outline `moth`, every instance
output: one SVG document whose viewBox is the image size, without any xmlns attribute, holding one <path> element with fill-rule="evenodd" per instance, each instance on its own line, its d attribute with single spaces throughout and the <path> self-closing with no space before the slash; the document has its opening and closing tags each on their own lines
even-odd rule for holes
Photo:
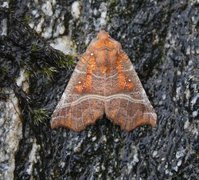
<svg viewBox="0 0 199 180">
<path fill-rule="evenodd" d="M 95 39 L 89 45 L 85 53 L 81 55 L 70 80 L 59 102 L 52 115 L 51 128 L 64 127 L 69 128 L 75 131 L 80 131 L 85 129 L 88 125 L 93 124 L 105 114 L 108 119 L 119 126 L 126 131 L 130 131 L 139 126 L 147 124 L 153 127 L 156 126 L 157 116 L 151 104 L 148 99 L 146 94 L 130 60 L 125 52 L 123 51 L 120 43 L 110 37 L 109 33 L 105 31 L 100 31 Z"/>
</svg>

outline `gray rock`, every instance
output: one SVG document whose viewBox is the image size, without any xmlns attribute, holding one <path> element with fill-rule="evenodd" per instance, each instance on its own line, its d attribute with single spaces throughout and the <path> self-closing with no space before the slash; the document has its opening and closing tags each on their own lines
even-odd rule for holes
<svg viewBox="0 0 199 180">
<path fill-rule="evenodd" d="M 0 179 L 5 179 L 7 180 L 14 179 L 15 161 L 15 154 L 19 147 L 19 141 L 21 140 L 22 136 L 22 124 L 21 113 L 19 107 L 19 103 L 17 98 L 13 92 L 12 90 L 5 90 L 4 88 L 4 92 L 9 95 L 8 96 L 6 100 L 7 101 L 0 101 L 0 153 Z"/>
</svg>

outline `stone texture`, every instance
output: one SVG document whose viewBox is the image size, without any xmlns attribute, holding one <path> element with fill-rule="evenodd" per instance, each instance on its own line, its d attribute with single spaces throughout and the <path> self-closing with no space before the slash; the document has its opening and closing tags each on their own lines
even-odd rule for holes
<svg viewBox="0 0 199 180">
<path fill-rule="evenodd" d="M 15 156 L 17 149 L 18 151 L 19 143 L 20 139 L 21 141 L 22 135 L 22 124 L 21 113 L 19 109 L 19 103 L 17 98 L 13 92 L 13 91 L 4 89 L 4 93 L 7 94 L 6 100 L 4 101 L 0 101 L 0 112 L 1 110 L 0 117 L 0 179 L 14 179 L 15 161 Z"/>
</svg>

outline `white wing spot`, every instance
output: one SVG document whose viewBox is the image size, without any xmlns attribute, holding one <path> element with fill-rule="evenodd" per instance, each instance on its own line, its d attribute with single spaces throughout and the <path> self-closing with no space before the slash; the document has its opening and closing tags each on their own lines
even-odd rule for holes
<svg viewBox="0 0 199 180">
<path fill-rule="evenodd" d="M 92 56 L 95 54 L 91 53 L 89 54 Z"/>
</svg>

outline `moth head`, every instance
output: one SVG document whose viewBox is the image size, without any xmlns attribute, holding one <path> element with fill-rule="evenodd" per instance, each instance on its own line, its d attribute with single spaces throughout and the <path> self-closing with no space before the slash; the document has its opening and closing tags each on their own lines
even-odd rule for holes
<svg viewBox="0 0 199 180">
<path fill-rule="evenodd" d="M 109 33 L 103 30 L 101 31 L 97 34 L 97 38 L 100 40 L 105 40 L 109 38 L 110 38 L 110 37 Z"/>
</svg>

